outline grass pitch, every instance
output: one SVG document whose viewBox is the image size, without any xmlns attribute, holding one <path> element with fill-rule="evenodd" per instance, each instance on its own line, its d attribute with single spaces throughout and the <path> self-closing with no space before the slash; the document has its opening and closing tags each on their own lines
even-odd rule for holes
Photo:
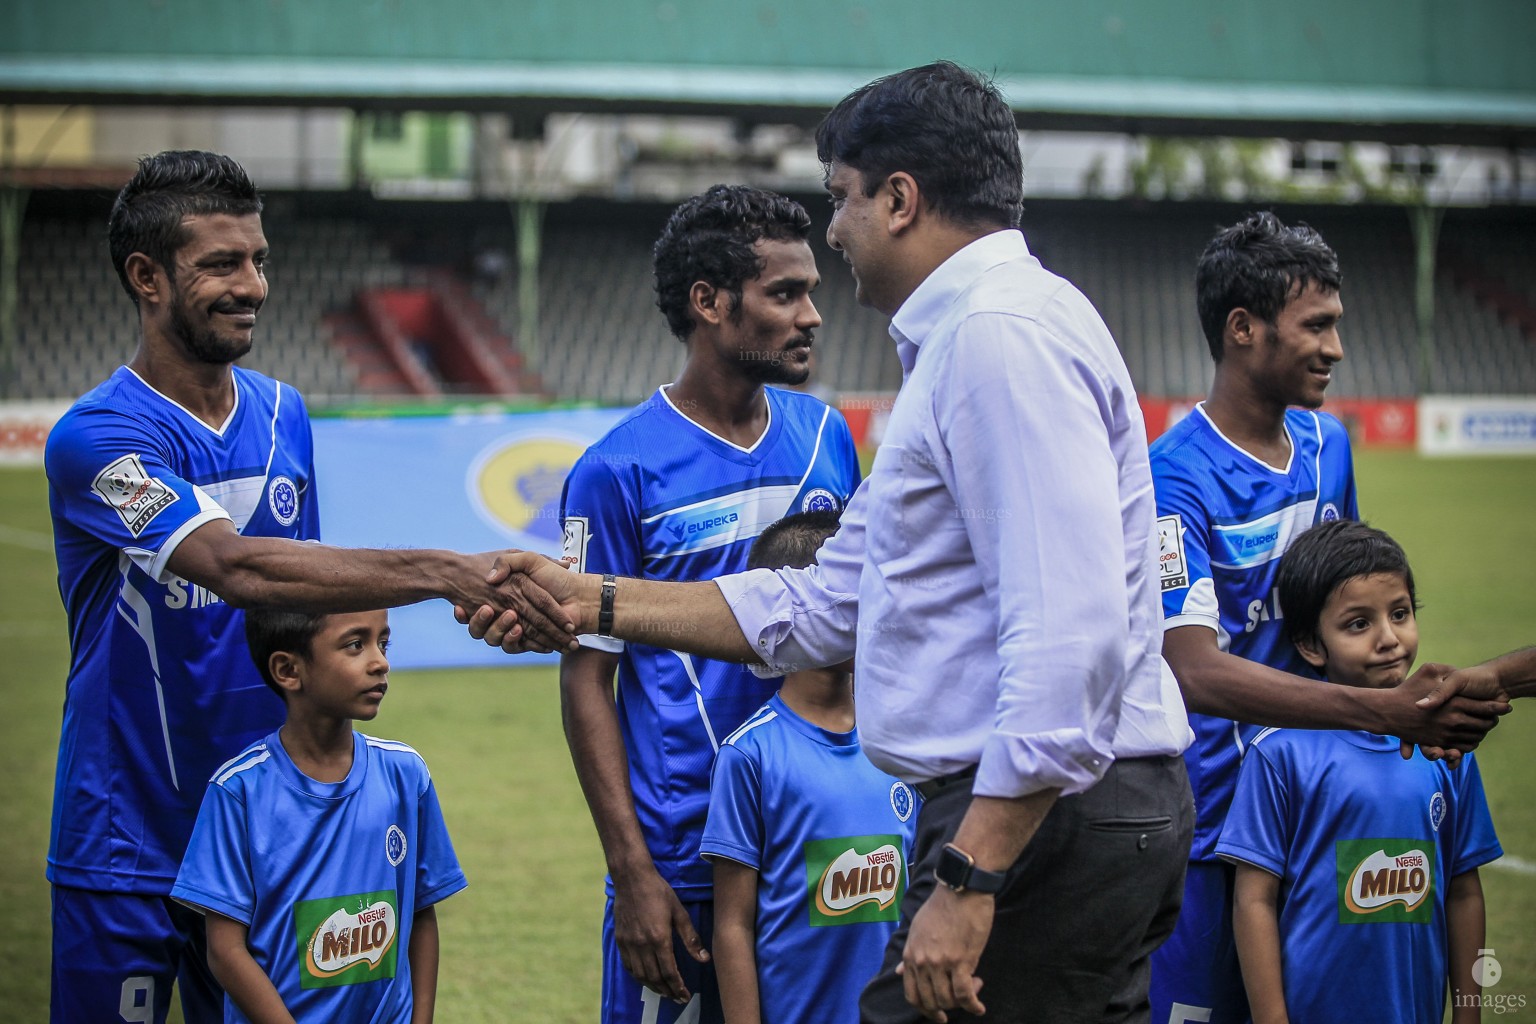
<svg viewBox="0 0 1536 1024">
<path fill-rule="evenodd" d="M 442 936 L 439 1019 L 458 1022 L 587 1022 L 596 1018 L 603 861 L 562 740 L 554 670 L 510 667 L 504 671 L 398 673 L 378 718 L 366 731 L 413 743 L 430 764 L 470 888 L 439 907 Z M 0 1003 L 11 1020 L 46 1020 L 49 961 L 49 901 L 44 872 L 53 768 L 67 659 L 66 633 L 54 575 L 44 479 L 40 470 L 0 470 L 0 632 L 6 667 L 0 674 L 0 771 L 7 793 L 0 805 L 0 904 L 6 908 L 7 925 L 0 933 Z M 1357 469 L 1364 515 L 1402 541 L 1415 567 L 1421 598 L 1421 659 L 1466 664 L 1536 640 L 1536 459 L 1425 460 L 1405 453 L 1360 454 Z M 1503 722 L 1478 754 L 1506 859 L 1482 870 L 1488 909 L 1488 940 L 1505 972 L 1493 993 L 1525 997 L 1525 1012 L 1536 1013 L 1536 735 L 1536 706 L 1527 703 Z"/>
</svg>

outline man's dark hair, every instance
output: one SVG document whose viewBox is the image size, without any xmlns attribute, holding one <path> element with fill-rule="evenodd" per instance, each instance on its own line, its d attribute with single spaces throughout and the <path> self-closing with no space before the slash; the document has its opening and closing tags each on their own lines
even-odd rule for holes
<svg viewBox="0 0 1536 1024">
<path fill-rule="evenodd" d="M 1316 639 L 1324 607 L 1332 594 L 1351 579 L 1380 574 L 1402 576 L 1414 607 L 1418 607 L 1414 578 L 1405 553 L 1399 544 L 1383 531 L 1354 520 L 1339 520 L 1318 525 L 1300 534 L 1282 557 L 1278 570 L 1278 592 L 1286 636 L 1292 643 Z"/>
<path fill-rule="evenodd" d="M 204 151 L 169 151 L 140 159 L 137 171 L 116 197 L 109 219 L 108 238 L 111 259 L 122 285 L 137 306 L 139 300 L 128 279 L 125 262 L 134 252 L 141 252 L 161 266 L 174 280 L 174 257 L 188 239 L 182 221 L 189 216 L 220 214 L 239 216 L 261 213 L 264 204 L 246 171 L 230 157 Z"/>
<path fill-rule="evenodd" d="M 1207 245 L 1196 267 L 1196 294 L 1199 319 L 1214 361 L 1222 360 L 1224 329 L 1231 310 L 1241 308 L 1273 327 L 1283 307 L 1310 283 L 1333 293 L 1341 288 L 1341 273 L 1336 255 L 1318 232 L 1303 222 L 1287 228 L 1271 211 L 1257 212 L 1218 233 Z"/>
<path fill-rule="evenodd" d="M 250 654 L 264 682 L 286 700 L 286 693 L 271 676 L 269 664 L 273 653 L 286 652 L 308 657 L 312 655 L 312 644 L 322 627 L 327 615 L 274 608 L 250 608 L 245 611 L 245 633 Z"/>
<path fill-rule="evenodd" d="M 874 80 L 843 99 L 826 115 L 816 131 L 817 154 L 824 167 L 839 163 L 861 172 L 866 197 L 874 195 L 885 178 L 901 170 L 911 175 L 936 213 L 968 227 L 1018 226 L 1023 207 L 1023 172 L 1017 121 L 993 81 L 951 62 L 941 61 Z"/>
<path fill-rule="evenodd" d="M 679 340 L 687 340 L 697 324 L 689 315 L 689 293 L 694 283 L 702 280 L 734 297 L 732 317 L 740 316 L 743 283 L 760 275 L 766 262 L 753 247 L 761 240 L 807 241 L 811 230 L 811 218 L 799 203 L 782 195 L 747 186 L 716 185 L 676 207 L 652 250 L 656 304 L 666 318 L 671 331 Z"/>
<path fill-rule="evenodd" d="M 802 568 L 816 562 L 816 552 L 826 540 L 838 531 L 841 513 L 830 511 L 810 511 L 785 516 L 767 527 L 754 543 L 749 553 L 747 568 Z"/>
</svg>

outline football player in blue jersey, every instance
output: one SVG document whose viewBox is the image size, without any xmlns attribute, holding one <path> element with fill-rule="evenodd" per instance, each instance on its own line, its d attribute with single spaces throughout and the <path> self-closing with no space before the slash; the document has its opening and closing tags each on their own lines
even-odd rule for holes
<svg viewBox="0 0 1536 1024">
<path fill-rule="evenodd" d="M 145 159 L 113 204 L 108 237 L 113 264 L 138 313 L 139 343 L 131 362 L 74 404 L 49 434 L 45 455 L 61 594 L 69 620 L 71 656 L 57 769 L 48 868 L 53 894 L 52 1018 L 56 1021 L 164 1021 L 177 978 L 189 1024 L 222 1020 L 222 995 L 204 963 L 202 918 L 168 898 L 207 780 L 224 760 L 282 724 L 282 703 L 261 681 L 247 655 L 239 608 L 256 604 L 296 606 L 318 611 L 376 608 L 440 597 L 460 602 L 471 596 L 527 607 L 483 582 L 493 558 L 429 550 L 353 551 L 308 543 L 320 537 L 311 436 L 305 405 L 293 388 L 234 364 L 250 350 L 268 290 L 261 199 L 244 169 L 228 158 L 207 152 L 169 152 Z"/>
<path fill-rule="evenodd" d="M 1349 437 L 1338 419 L 1319 411 L 1335 365 L 1344 357 L 1338 326 L 1344 312 L 1338 259 L 1319 234 L 1307 226 L 1285 226 L 1271 213 L 1256 213 L 1217 234 L 1200 257 L 1196 277 L 1199 318 L 1217 369 L 1208 398 L 1152 445 L 1152 469 L 1157 496 L 1164 625 L 1163 652 L 1183 691 L 1197 739 L 1185 754 L 1198 815 L 1183 904 L 1176 931 L 1153 956 L 1152 1001 L 1154 1022 L 1243 1020 L 1246 1012 L 1230 927 L 1231 868 L 1215 858 L 1215 845 L 1232 796 L 1240 757 L 1258 727 L 1363 728 L 1440 748 L 1471 750 L 1508 704 L 1457 696 L 1434 712 L 1416 703 L 1439 685 L 1448 668 L 1428 664 L 1397 690 L 1366 690 L 1322 684 L 1285 637 L 1273 578 L 1290 540 L 1313 524 L 1358 516 Z"/>
<path fill-rule="evenodd" d="M 1402 760 L 1397 739 L 1361 730 L 1266 730 L 1256 735 L 1243 761 L 1232 806 L 1216 852 L 1235 864 L 1234 929 L 1254 1021 L 1440 1021 L 1444 1014 L 1448 979 L 1453 1001 L 1451 1019 L 1459 1024 L 1481 1020 L 1480 978 L 1473 966 L 1485 946 L 1485 908 L 1477 867 L 1501 856 L 1473 754 L 1467 754 L 1455 770 L 1417 755 Z M 1322 524 L 1302 534 L 1282 558 L 1277 579 L 1287 634 L 1304 660 L 1335 685 L 1373 689 L 1396 687 L 1406 678 L 1418 651 L 1417 601 L 1411 568 L 1400 546 L 1379 530 L 1348 520 Z"/>
<path fill-rule="evenodd" d="M 815 331 L 822 323 L 810 295 L 821 281 L 808 240 L 811 219 L 797 202 L 753 188 L 716 186 L 676 208 L 653 249 L 657 304 L 688 354 L 678 381 L 661 387 L 586 452 L 571 470 L 561 499 L 566 553 L 581 571 L 668 580 L 705 580 L 743 569 L 753 539 L 790 511 L 841 510 L 858 485 L 858 464 L 849 429 L 841 415 L 808 395 L 769 386 L 804 382 Z M 561 686 L 567 741 L 604 850 L 609 874 L 604 930 L 602 1019 L 609 1024 L 720 1020 L 719 1000 L 707 951 L 711 932 L 711 878 L 698 850 L 708 804 L 710 770 L 719 744 L 774 692 L 778 680 L 759 680 L 741 665 L 705 660 L 665 648 L 587 635 L 561 663 Z"/>
</svg>

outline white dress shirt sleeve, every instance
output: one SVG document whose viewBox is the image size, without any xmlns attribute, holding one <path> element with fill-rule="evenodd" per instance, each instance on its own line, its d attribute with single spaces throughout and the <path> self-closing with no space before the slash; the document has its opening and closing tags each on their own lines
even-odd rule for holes
<svg viewBox="0 0 1536 1024">
<path fill-rule="evenodd" d="M 755 674 L 767 678 L 805 669 L 839 664 L 854 656 L 858 613 L 858 587 L 865 556 L 866 481 L 861 483 L 841 517 L 839 531 L 822 544 L 816 564 L 804 569 L 759 569 L 715 579 L 734 615 L 743 634 L 765 664 L 749 666 Z"/>
<path fill-rule="evenodd" d="M 950 461 L 957 514 L 964 522 L 988 601 L 997 610 L 998 698 L 992 733 L 985 743 L 974 789 L 977 795 L 1014 797 L 1056 787 L 1065 795 L 1089 789 L 1108 769 L 1126 681 L 1129 607 L 1118 467 L 1109 436 L 1120 394 L 1083 345 L 1055 335 L 1035 319 L 1007 313 L 978 313 L 959 324 L 946 377 L 936 381 L 935 404 L 940 433 Z"/>
</svg>

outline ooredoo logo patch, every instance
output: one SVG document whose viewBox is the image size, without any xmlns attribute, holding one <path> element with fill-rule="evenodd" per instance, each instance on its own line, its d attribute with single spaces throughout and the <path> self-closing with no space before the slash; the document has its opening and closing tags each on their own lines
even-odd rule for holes
<svg viewBox="0 0 1536 1024">
<path fill-rule="evenodd" d="M 132 536 L 139 537 L 155 517 L 167 507 L 179 500 L 179 495 L 157 478 L 150 476 L 137 454 L 130 454 L 117 459 L 99 472 L 92 484 L 93 490 L 112 507 Z"/>
</svg>

